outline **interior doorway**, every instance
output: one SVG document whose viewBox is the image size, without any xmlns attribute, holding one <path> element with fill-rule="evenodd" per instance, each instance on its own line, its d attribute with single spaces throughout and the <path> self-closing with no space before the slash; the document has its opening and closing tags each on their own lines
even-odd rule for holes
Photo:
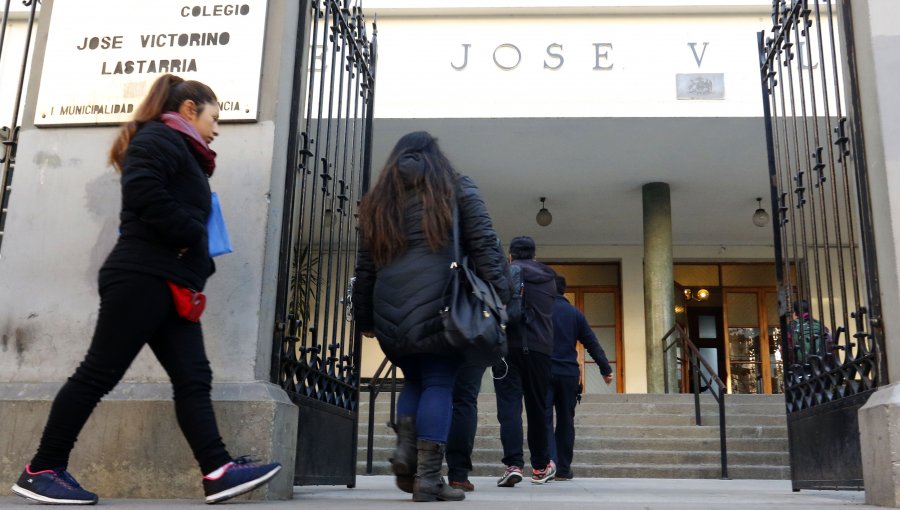
<svg viewBox="0 0 900 510">
<path fill-rule="evenodd" d="M 585 393 L 593 394 L 614 393 L 621 393 L 623 384 L 621 366 L 621 343 L 619 339 L 619 326 L 620 304 L 618 288 L 606 287 L 569 287 L 565 296 L 572 304 L 582 312 L 604 351 L 614 374 L 614 382 L 609 385 L 604 383 L 598 366 L 587 354 L 582 344 L 577 343 L 578 358 L 581 369 L 581 383 Z"/>
<path fill-rule="evenodd" d="M 706 373 L 706 368 L 702 369 L 708 381 L 714 374 L 724 381 L 727 373 L 724 334 L 723 312 L 721 306 L 693 306 L 687 305 L 686 314 L 689 336 L 700 352 L 700 354 L 710 366 L 714 368 L 715 374 Z M 689 384 L 693 384 L 694 378 L 689 373 L 686 379 L 688 386 L 687 391 L 693 391 Z M 706 392 L 706 387 L 700 389 Z"/>
<path fill-rule="evenodd" d="M 725 384 L 729 393 L 782 393 L 784 385 L 779 303 L 775 285 L 774 266 L 770 263 L 721 264 L 713 263 L 675 264 L 676 319 L 687 331 L 689 336 L 709 364 L 717 370 L 716 374 Z M 682 391 L 691 391 L 691 378 L 683 378 Z"/>
<path fill-rule="evenodd" d="M 727 341 L 729 379 L 726 382 L 731 393 L 783 393 L 783 373 L 781 331 L 779 321 L 777 292 L 771 288 L 724 288 L 723 292 L 725 303 L 725 326 Z"/>
</svg>

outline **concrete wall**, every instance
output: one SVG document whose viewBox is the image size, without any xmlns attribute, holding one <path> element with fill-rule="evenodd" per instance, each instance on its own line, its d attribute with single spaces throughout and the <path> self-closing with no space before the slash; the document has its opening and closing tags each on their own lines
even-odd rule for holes
<svg viewBox="0 0 900 510">
<path fill-rule="evenodd" d="M 187 441 L 180 435 L 170 399 L 171 389 L 167 383 L 122 383 L 100 403 L 85 426 L 70 459 L 71 470 L 83 485 L 103 498 L 203 498 L 201 479 Z M 255 491 L 242 499 L 288 499 L 293 491 L 292 465 L 293 455 L 286 454 L 296 449 L 297 409 L 280 388 L 270 384 L 258 383 L 215 383 L 213 391 L 213 405 L 221 433 L 232 455 L 244 454 L 263 459 L 274 459 L 283 463 L 286 471 L 275 478 L 265 490 Z M 0 476 L 11 483 L 34 453 L 53 398 L 60 387 L 60 383 L 25 383 L 16 385 L 0 385 L 0 411 L 4 416 L 0 441 L 0 450 L 4 453 L 0 465 Z"/>
<path fill-rule="evenodd" d="M 754 34 L 770 28 L 771 1 L 756 0 L 739 2 L 692 2 L 670 1 L 637 2 L 517 0 L 485 2 L 374 0 L 362 4 L 368 17 L 379 16 L 379 79 L 376 103 L 379 118 L 672 117 L 762 117 L 757 65 L 758 58 Z M 700 102 L 677 100 L 673 91 L 675 73 L 724 73 L 726 94 L 722 100 Z M 464 44 L 468 44 L 468 61 L 464 60 Z M 429 41 L 429 44 L 408 44 L 412 41 Z"/>
<path fill-rule="evenodd" d="M 34 383 L 59 383 L 69 376 L 89 346 L 98 307 L 96 273 L 115 241 L 119 200 L 118 177 L 106 163 L 106 153 L 116 131 L 113 127 L 34 128 L 34 103 L 29 100 L 24 113 L 0 269 L 0 395 L 16 394 L 16 399 L 0 400 L 0 438 L 34 446 L 43 423 L 33 428 L 10 428 L 22 398 L 47 402 L 53 393 L 44 391 L 29 395 Z M 261 443 L 257 450 L 286 464 L 285 480 L 290 480 L 294 456 L 293 448 L 282 448 L 296 439 L 296 415 L 282 390 L 269 384 L 277 261 L 288 130 L 299 2 L 284 0 L 269 1 L 258 122 L 222 125 L 213 149 L 218 152 L 217 169 L 210 186 L 219 193 L 236 252 L 217 258 L 217 271 L 206 288 L 208 303 L 203 319 L 207 350 L 212 364 L 216 384 L 231 383 L 243 388 L 272 387 L 264 391 L 234 391 L 235 399 L 250 407 L 234 414 L 225 412 L 220 418 L 226 444 L 243 445 L 242 434 L 252 434 Z M 152 397 L 166 404 L 141 415 L 149 421 L 174 422 L 169 390 L 164 387 L 168 377 L 146 349 L 124 377 L 127 383 L 150 384 Z M 140 444 L 157 465 L 172 465 L 199 485 L 194 461 L 170 458 L 147 437 Z M 248 429 L 241 413 L 257 407 L 274 425 L 272 436 Z M 156 497 L 187 497 L 172 480 L 148 472 L 145 481 L 157 485 Z M 13 479 L 28 460 L 28 455 L 0 458 L 0 478 Z M 35 51 L 28 97 L 36 99 L 45 47 L 39 42 Z M 38 41 L 45 41 L 52 18 L 53 1 L 45 1 Z M 256 497 L 291 497 L 290 482 L 262 493 Z M 127 407 L 130 396 L 119 392 L 107 398 L 109 408 Z M 99 428 L 98 421 L 128 417 L 113 410 L 91 420 Z M 112 488 L 104 496 L 125 497 L 145 494 Z M 117 459 L 103 458 L 91 462 L 112 463 Z M 164 429 L 176 438 L 175 426 Z"/>
<path fill-rule="evenodd" d="M 900 344 L 895 333 L 900 327 L 900 317 L 895 312 L 900 309 L 900 208 L 900 144 L 900 101 L 895 90 L 900 74 L 900 29 L 895 22 L 900 14 L 900 3 L 884 0 L 874 0 L 867 2 L 852 2 L 852 11 L 857 61 L 859 96 L 865 141 L 865 155 L 869 178 L 881 293 L 887 345 L 886 353 L 889 373 L 895 381 L 900 375 Z"/>
<path fill-rule="evenodd" d="M 871 0 L 867 2 L 851 2 L 851 7 L 857 62 L 860 111 L 854 112 L 862 117 L 873 215 L 886 347 L 885 357 L 888 370 L 882 382 L 895 381 L 900 377 L 900 342 L 896 333 L 900 327 L 900 259 L 900 144 L 900 101 L 895 90 L 900 74 L 900 29 L 895 22 L 900 16 L 900 3 L 890 0 Z M 900 394 L 896 383 L 879 389 L 859 412 L 859 422 L 864 483 L 866 488 L 866 504 L 900 508 L 900 456 L 897 451 L 900 440 Z"/>
</svg>

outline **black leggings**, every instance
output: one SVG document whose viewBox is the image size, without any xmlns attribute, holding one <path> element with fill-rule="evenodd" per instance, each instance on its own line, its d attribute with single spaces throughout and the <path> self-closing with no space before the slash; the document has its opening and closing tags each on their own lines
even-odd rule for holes
<svg viewBox="0 0 900 510">
<path fill-rule="evenodd" d="M 177 421 L 203 473 L 208 473 L 232 460 L 220 437 L 210 398 L 212 373 L 204 348 L 201 325 L 180 318 L 175 312 L 170 292 L 165 280 L 157 276 L 118 270 L 103 270 L 99 275 L 100 309 L 94 336 L 84 359 L 56 396 L 36 454 L 31 463 L 32 470 L 67 468 L 70 453 L 81 430 L 101 398 L 114 388 L 145 344 L 149 345 L 172 381 Z"/>
</svg>

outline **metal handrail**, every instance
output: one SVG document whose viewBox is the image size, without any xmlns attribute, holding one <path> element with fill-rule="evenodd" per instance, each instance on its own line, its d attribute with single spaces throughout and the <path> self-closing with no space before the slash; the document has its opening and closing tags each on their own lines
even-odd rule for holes
<svg viewBox="0 0 900 510">
<path fill-rule="evenodd" d="M 687 361 L 690 366 L 693 377 L 693 387 L 696 425 L 701 426 L 700 397 L 701 381 L 710 389 L 710 393 L 718 404 L 720 439 L 721 479 L 728 479 L 726 436 L 725 405 L 726 385 L 717 375 L 712 366 L 701 356 L 699 351 L 682 326 L 676 323 L 662 338 L 664 358 L 666 353 L 680 341 L 680 346 L 682 350 L 682 355 L 687 354 Z M 664 363 L 664 376 L 666 393 L 669 393 L 668 364 Z M 713 383 L 717 386 L 718 392 L 711 391 Z M 676 331 L 678 334 L 678 338 L 669 339 Z M 682 364 L 684 359 L 677 360 Z M 705 375 L 701 369 L 705 369 Z"/>
<path fill-rule="evenodd" d="M 390 382 L 390 408 L 391 424 L 395 419 L 396 393 L 397 387 L 396 366 L 385 357 L 377 369 L 375 374 L 370 380 L 367 386 L 369 393 L 369 405 L 367 439 L 366 470 L 366 475 L 373 475 L 374 432 L 375 401 L 386 383 Z"/>
</svg>

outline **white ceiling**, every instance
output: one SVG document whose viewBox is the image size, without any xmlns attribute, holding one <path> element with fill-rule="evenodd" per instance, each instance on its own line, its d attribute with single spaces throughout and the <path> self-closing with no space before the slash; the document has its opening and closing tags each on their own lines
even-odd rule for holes
<svg viewBox="0 0 900 510">
<path fill-rule="evenodd" d="M 531 119 L 375 119 L 372 173 L 377 174 L 395 142 L 405 133 L 422 129 L 433 133 L 457 170 L 472 177 L 483 193 L 498 233 L 505 242 L 515 235 L 532 235 L 540 245 L 642 245 L 642 185 L 651 182 L 667 182 L 671 187 L 674 245 L 772 245 L 772 229 L 755 227 L 750 219 L 757 206 L 756 197 L 763 197 L 763 206 L 770 214 L 767 158 L 762 118 L 535 118 Z M 551 226 L 539 227 L 535 221 L 541 195 L 547 197 L 546 205 L 553 215 Z"/>
</svg>

